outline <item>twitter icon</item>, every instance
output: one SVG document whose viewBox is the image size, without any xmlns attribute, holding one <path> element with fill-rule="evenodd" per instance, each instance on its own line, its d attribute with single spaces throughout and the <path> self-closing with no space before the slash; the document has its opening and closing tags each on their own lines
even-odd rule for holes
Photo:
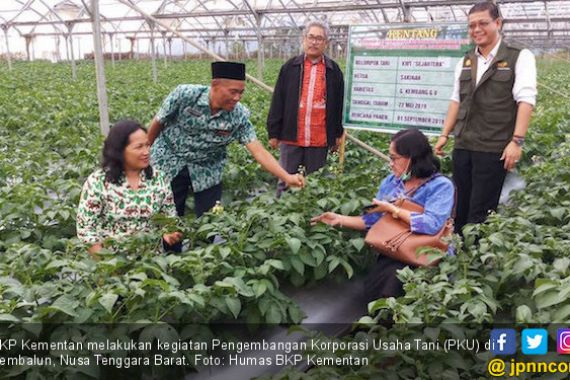
<svg viewBox="0 0 570 380">
<path fill-rule="evenodd" d="M 530 355 L 543 355 L 547 354 L 548 350 L 548 332 L 544 329 L 524 329 L 522 332 L 522 350 L 523 354 Z"/>
</svg>

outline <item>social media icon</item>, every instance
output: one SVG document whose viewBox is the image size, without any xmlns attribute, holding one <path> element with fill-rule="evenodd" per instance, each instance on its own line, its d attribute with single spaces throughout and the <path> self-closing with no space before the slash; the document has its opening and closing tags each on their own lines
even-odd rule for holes
<svg viewBox="0 0 570 380">
<path fill-rule="evenodd" d="M 548 332 L 544 329 L 523 329 L 521 339 L 522 350 L 523 354 L 532 355 L 545 355 L 548 351 Z"/>
<path fill-rule="evenodd" d="M 570 329 L 566 328 L 561 328 L 557 330 L 557 352 L 560 354 L 570 354 Z"/>
<path fill-rule="evenodd" d="M 516 353 L 516 333 L 514 329 L 494 329 L 491 331 L 490 344 L 490 350 L 492 354 L 499 355 L 510 355 Z"/>
</svg>

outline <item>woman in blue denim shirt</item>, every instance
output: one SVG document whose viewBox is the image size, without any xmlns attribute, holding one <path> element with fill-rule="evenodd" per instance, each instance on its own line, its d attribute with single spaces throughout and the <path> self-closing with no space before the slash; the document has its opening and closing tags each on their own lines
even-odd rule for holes
<svg viewBox="0 0 570 380">
<path fill-rule="evenodd" d="M 378 221 L 385 212 L 391 213 L 395 218 L 399 218 L 410 225 L 410 230 L 415 233 L 434 235 L 441 230 L 451 215 L 455 196 L 454 184 L 446 177 L 439 174 L 440 166 L 439 160 L 434 156 L 433 151 L 425 135 L 417 129 L 407 129 L 400 131 L 393 136 L 389 148 L 391 174 L 383 180 L 373 201 L 374 205 L 380 206 L 380 212 L 354 216 L 341 215 L 331 212 L 326 212 L 312 219 L 313 223 L 320 222 L 330 225 L 365 231 L 369 230 L 372 225 Z M 387 297 L 397 297 L 403 295 L 402 283 L 396 277 L 396 271 L 408 265 L 379 254 L 376 265 L 369 274 L 366 281 L 367 298 L 370 300 Z M 417 213 L 398 208 L 392 202 L 400 197 L 407 197 L 425 208 L 423 213 Z"/>
</svg>

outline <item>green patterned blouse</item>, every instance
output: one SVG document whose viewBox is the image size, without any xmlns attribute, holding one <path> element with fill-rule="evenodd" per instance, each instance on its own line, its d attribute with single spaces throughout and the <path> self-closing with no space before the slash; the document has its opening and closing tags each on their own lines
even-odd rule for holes
<svg viewBox="0 0 570 380">
<path fill-rule="evenodd" d="M 147 179 L 143 171 L 139 188 L 132 190 L 125 179 L 118 185 L 107 182 L 103 170 L 99 169 L 90 175 L 84 184 L 77 213 L 77 234 L 80 240 L 87 244 L 99 243 L 108 238 L 121 238 L 139 232 L 150 232 L 153 228 L 151 221 L 152 216 L 159 213 L 169 216 L 176 217 L 176 213 L 170 184 L 165 180 L 164 176 L 154 169 L 152 179 Z"/>
<path fill-rule="evenodd" d="M 180 85 L 166 97 L 156 117 L 164 128 L 153 144 L 151 150 L 152 165 L 164 172 L 170 182 L 184 167 L 188 167 L 192 183 L 193 191 L 198 192 L 219 184 L 222 180 L 223 169 L 226 161 L 226 146 L 232 142 L 237 141 L 244 145 L 256 140 L 255 131 L 249 119 L 249 110 L 239 102 L 231 112 L 221 111 L 212 116 L 209 104 L 210 87 L 199 85 Z"/>
</svg>

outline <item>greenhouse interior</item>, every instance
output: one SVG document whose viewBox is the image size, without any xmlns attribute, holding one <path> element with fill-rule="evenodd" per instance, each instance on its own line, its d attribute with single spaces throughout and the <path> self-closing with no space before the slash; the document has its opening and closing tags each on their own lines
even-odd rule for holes
<svg viewBox="0 0 570 380">
<path fill-rule="evenodd" d="M 568 376 L 570 347 L 570 9 L 570 1 L 310 0 L 0 0 L 0 377 L 35 379 L 401 379 L 560 378 Z"/>
</svg>

